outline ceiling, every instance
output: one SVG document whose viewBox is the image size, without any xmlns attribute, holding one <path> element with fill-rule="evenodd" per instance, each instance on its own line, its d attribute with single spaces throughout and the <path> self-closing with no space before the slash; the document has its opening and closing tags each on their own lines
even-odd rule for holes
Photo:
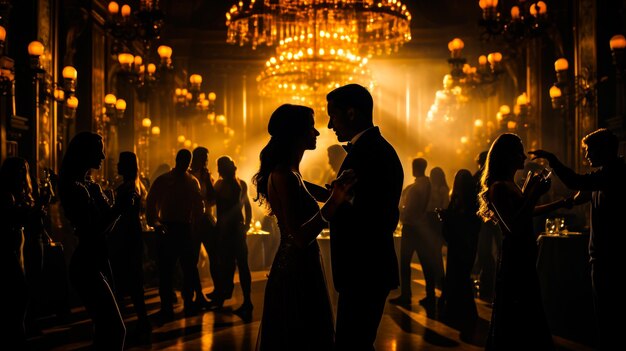
<svg viewBox="0 0 626 351">
<path fill-rule="evenodd" d="M 195 61 L 250 60 L 265 60 L 273 49 L 258 48 L 255 52 L 248 47 L 241 48 L 225 43 L 226 35 L 225 14 L 234 3 L 234 0 L 161 0 L 161 7 L 166 15 L 166 26 L 163 32 L 163 40 L 170 43 L 175 49 L 175 55 L 179 58 L 189 58 Z M 446 58 L 448 54 L 447 42 L 458 35 L 464 40 L 470 53 L 474 42 L 478 46 L 482 45 L 477 40 L 479 33 L 478 20 L 482 14 L 477 1 L 431 0 L 414 0 L 405 2 L 412 15 L 412 40 L 400 50 L 399 57 L 426 58 L 435 59 Z M 476 49 L 484 52 L 484 48 Z"/>
</svg>

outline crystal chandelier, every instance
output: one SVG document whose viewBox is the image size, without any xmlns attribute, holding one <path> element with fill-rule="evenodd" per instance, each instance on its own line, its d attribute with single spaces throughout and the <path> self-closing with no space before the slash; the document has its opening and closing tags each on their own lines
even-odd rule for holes
<svg viewBox="0 0 626 351">
<path fill-rule="evenodd" d="M 246 0 L 232 6 L 226 15 L 228 29 L 227 42 L 232 44 L 249 45 L 254 49 L 261 45 L 276 47 L 276 55 L 267 60 L 264 69 L 258 77 L 259 91 L 262 96 L 294 100 L 300 103 L 316 106 L 323 105 L 325 94 L 334 88 L 349 83 L 357 83 L 374 88 L 367 65 L 369 57 L 395 53 L 401 45 L 410 40 L 410 14 L 400 1 L 393 0 Z"/>
</svg>

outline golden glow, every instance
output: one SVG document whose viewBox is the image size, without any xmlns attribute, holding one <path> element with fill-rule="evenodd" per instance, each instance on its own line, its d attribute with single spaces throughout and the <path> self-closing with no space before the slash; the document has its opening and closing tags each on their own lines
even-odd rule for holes
<svg viewBox="0 0 626 351">
<path fill-rule="evenodd" d="M 479 7 L 484 10 L 489 9 L 495 9 L 498 3 L 498 0 L 479 0 Z"/>
<path fill-rule="evenodd" d="M 132 54 L 128 53 L 121 53 L 119 54 L 118 55 L 118 61 L 123 68 L 130 68 L 134 61 L 134 57 Z"/>
<path fill-rule="evenodd" d="M 511 111 L 509 106 L 507 105 L 501 105 L 499 109 L 499 111 L 502 115 L 506 115 L 510 114 Z"/>
<path fill-rule="evenodd" d="M 125 111 L 127 104 L 125 100 L 123 99 L 118 99 L 116 102 L 115 106 L 116 110 L 121 111 Z"/>
<path fill-rule="evenodd" d="M 479 65 L 486 65 L 487 61 L 487 57 L 484 55 L 480 55 L 478 59 Z"/>
<path fill-rule="evenodd" d="M 520 19 L 520 10 L 518 6 L 513 6 L 510 11 L 511 15 L 511 19 L 515 21 Z"/>
<path fill-rule="evenodd" d="M 0 26 L 0 42 L 4 42 L 6 38 L 6 29 L 2 26 Z"/>
<path fill-rule="evenodd" d="M 156 65 L 152 63 L 151 63 L 149 64 L 148 64 L 147 68 L 148 74 L 152 75 L 153 74 L 156 72 Z"/>
<path fill-rule="evenodd" d="M 77 70 L 72 66 L 67 66 L 63 68 L 62 73 L 63 78 L 67 79 L 76 80 L 77 78 Z"/>
<path fill-rule="evenodd" d="M 201 84 L 202 82 L 202 76 L 198 74 L 192 74 L 189 79 L 191 84 Z"/>
<path fill-rule="evenodd" d="M 555 71 L 559 72 L 562 71 L 566 71 L 568 68 L 568 61 L 564 58 L 560 58 L 556 60 L 554 64 Z"/>
<path fill-rule="evenodd" d="M 562 96 L 562 92 L 561 89 L 556 86 L 552 86 L 549 91 L 549 95 L 552 99 L 559 98 Z"/>
<path fill-rule="evenodd" d="M 518 96 L 516 101 L 519 106 L 520 104 L 520 106 L 529 104 L 528 98 L 526 92 L 525 92 Z"/>
<path fill-rule="evenodd" d="M 105 104 L 110 105 L 115 105 L 117 100 L 116 96 L 112 94 L 106 94 L 104 100 Z"/>
<path fill-rule="evenodd" d="M 151 122 L 150 118 L 143 118 L 142 121 L 142 126 L 145 128 L 150 128 L 151 124 L 152 124 L 152 120 Z"/>
<path fill-rule="evenodd" d="M 156 126 L 153 126 L 151 130 L 151 134 L 156 136 L 160 135 L 160 127 Z"/>
<path fill-rule="evenodd" d="M 209 101 L 211 101 L 212 102 L 216 100 L 216 94 L 213 92 L 209 92 L 208 97 Z"/>
<path fill-rule="evenodd" d="M 454 38 L 453 40 L 448 43 L 448 48 L 451 54 L 452 59 L 453 58 L 457 58 L 461 57 L 461 52 L 464 47 L 464 43 L 461 39 L 457 38 Z"/>
<path fill-rule="evenodd" d="M 63 101 L 65 98 L 65 93 L 62 89 L 56 88 L 54 90 L 54 97 L 56 101 Z"/>
<path fill-rule="evenodd" d="M 119 5 L 117 2 L 113 1 L 111 1 L 108 5 L 108 10 L 111 15 L 117 15 L 119 12 Z"/>
<path fill-rule="evenodd" d="M 186 139 L 184 135 L 180 135 L 177 137 L 177 141 L 180 143 L 184 143 Z"/>
<path fill-rule="evenodd" d="M 167 59 L 171 58 L 172 54 L 172 48 L 168 46 L 164 45 L 160 45 L 157 50 L 158 54 L 161 59 Z"/>
<path fill-rule="evenodd" d="M 276 54 L 266 61 L 265 68 L 257 78 L 260 95 L 310 105 L 325 105 L 324 95 L 331 89 L 349 83 L 358 83 L 372 89 L 373 85 L 366 58 L 397 52 L 400 47 L 411 39 L 410 28 L 410 14 L 399 0 L 374 2 L 370 0 L 317 0 L 314 7 L 310 0 L 280 0 L 273 2 L 244 0 L 231 7 L 226 16 L 228 29 L 227 42 L 232 44 L 249 45 L 254 49 L 259 45 L 276 46 Z"/>
<path fill-rule="evenodd" d="M 66 104 L 69 109 L 75 110 L 77 108 L 79 101 L 77 100 L 79 99 L 74 96 L 72 96 L 67 99 Z"/>
<path fill-rule="evenodd" d="M 28 46 L 28 51 L 29 55 L 38 57 L 44 54 L 44 46 L 41 42 L 37 41 L 32 41 Z"/>
<path fill-rule="evenodd" d="M 508 121 L 507 124 L 507 129 L 511 131 L 514 131 L 515 130 L 517 126 L 517 122 L 513 121 Z"/>
<path fill-rule="evenodd" d="M 131 13 L 131 7 L 128 5 L 123 5 L 121 9 L 121 15 L 124 17 L 129 17 Z"/>
<path fill-rule="evenodd" d="M 619 49 L 623 49 L 626 48 L 626 38 L 622 35 L 614 35 L 610 40 L 610 46 L 611 50 Z"/>
</svg>

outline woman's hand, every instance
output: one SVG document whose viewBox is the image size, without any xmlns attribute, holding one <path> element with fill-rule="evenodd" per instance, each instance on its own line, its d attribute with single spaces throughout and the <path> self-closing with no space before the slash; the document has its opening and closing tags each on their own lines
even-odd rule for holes
<svg viewBox="0 0 626 351">
<path fill-rule="evenodd" d="M 356 174 L 352 169 L 348 169 L 343 171 L 339 177 L 332 183 L 331 198 L 340 203 L 347 201 L 353 196 L 351 189 L 356 182 L 357 181 Z"/>
<path fill-rule="evenodd" d="M 537 198 L 546 193 L 550 189 L 551 185 L 551 179 L 539 173 L 534 173 L 529 176 L 531 177 L 525 189 L 525 192 Z"/>
</svg>

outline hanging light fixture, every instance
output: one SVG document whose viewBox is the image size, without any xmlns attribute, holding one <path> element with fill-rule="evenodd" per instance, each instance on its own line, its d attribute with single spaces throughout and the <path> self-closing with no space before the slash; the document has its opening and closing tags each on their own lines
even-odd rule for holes
<svg viewBox="0 0 626 351">
<path fill-rule="evenodd" d="M 372 88 L 373 84 L 367 64 L 368 58 L 397 52 L 400 47 L 411 39 L 410 28 L 411 16 L 406 6 L 397 0 L 245 0 L 233 5 L 226 15 L 228 29 L 227 42 L 232 44 L 249 45 L 254 49 L 262 45 L 276 47 L 276 54 L 267 61 L 264 69 L 257 79 L 261 96 L 292 99 L 309 105 L 318 105 L 328 91 L 335 87 L 349 83 L 358 83 Z"/>
</svg>

